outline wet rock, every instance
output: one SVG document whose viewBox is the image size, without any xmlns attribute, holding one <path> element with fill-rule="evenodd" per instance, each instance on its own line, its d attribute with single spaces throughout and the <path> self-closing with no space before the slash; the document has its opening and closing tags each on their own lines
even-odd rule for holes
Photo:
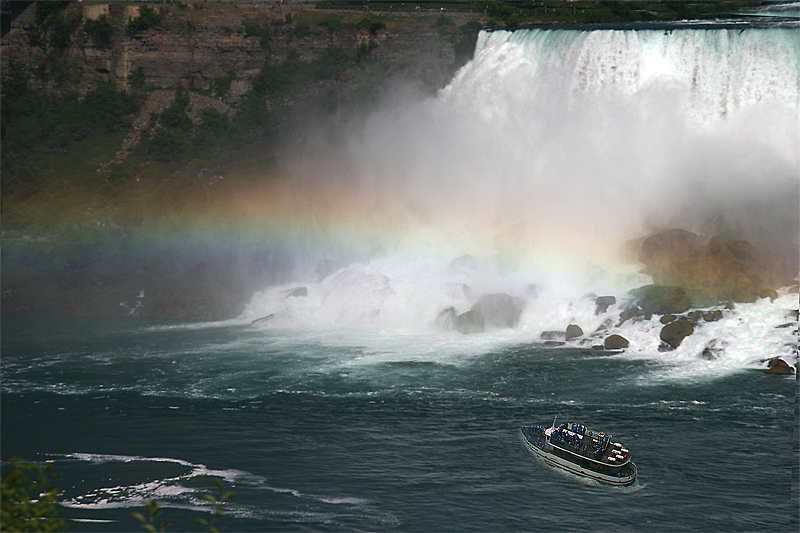
<svg viewBox="0 0 800 533">
<path fill-rule="evenodd" d="M 639 253 L 639 260 L 652 269 L 661 269 L 668 268 L 676 263 L 688 258 L 700 245 L 699 238 L 696 234 L 679 228 L 674 228 L 649 236 L 642 241 Z"/>
<path fill-rule="evenodd" d="M 461 283 L 445 283 L 445 289 L 449 297 L 453 299 L 465 299 L 469 298 L 471 294 L 471 290 L 468 284 Z"/>
<path fill-rule="evenodd" d="M 472 307 L 471 312 L 479 313 L 483 316 L 487 327 L 507 328 L 513 328 L 517 327 L 522 312 L 526 304 L 525 300 L 521 298 L 516 298 L 504 293 L 497 294 L 486 294 L 482 295 L 477 303 Z"/>
<path fill-rule="evenodd" d="M 604 349 L 610 350 L 623 349 L 629 347 L 629 341 L 621 335 L 616 334 L 612 334 L 606 338 L 603 345 Z"/>
<path fill-rule="evenodd" d="M 616 298 L 613 296 L 600 296 L 595 299 L 596 308 L 595 311 L 595 315 L 598 315 L 602 313 L 606 312 L 609 306 L 616 304 Z"/>
<path fill-rule="evenodd" d="M 437 318 L 437 323 L 442 329 L 450 331 L 454 330 L 464 334 L 477 333 L 485 331 L 485 322 L 483 316 L 479 313 L 472 310 L 458 315 L 454 307 L 448 307 L 441 312 Z"/>
<path fill-rule="evenodd" d="M 455 330 L 456 328 L 455 326 L 457 317 L 457 313 L 455 307 L 449 306 L 440 312 L 436 320 L 437 325 L 446 331 Z"/>
<path fill-rule="evenodd" d="M 455 328 L 458 331 L 464 334 L 479 333 L 485 331 L 486 327 L 486 322 L 485 318 L 480 311 L 472 309 L 456 317 Z"/>
<path fill-rule="evenodd" d="M 593 335 L 606 331 L 612 327 L 613 325 L 613 320 L 610 318 L 605 320 L 602 324 L 597 327 L 593 333 Z"/>
<path fill-rule="evenodd" d="M 688 310 L 692 303 L 686 290 L 682 287 L 653 284 L 644 286 L 631 290 L 631 294 L 639 299 L 638 305 L 642 308 L 644 314 L 656 314 L 660 315 L 669 314 L 679 314 Z"/>
<path fill-rule="evenodd" d="M 785 361 L 779 358 L 774 358 L 769 360 L 768 367 L 765 372 L 767 373 L 781 375 L 789 375 L 795 373 L 795 369 Z"/>
<path fill-rule="evenodd" d="M 703 316 L 703 312 L 699 310 L 694 310 L 693 312 L 687 313 L 686 318 L 693 322 L 695 324 L 697 324 L 701 320 Z"/>
<path fill-rule="evenodd" d="M 563 331 L 543 331 L 541 335 L 541 339 L 546 340 L 558 340 L 562 341 L 566 339 L 565 332 Z"/>
<path fill-rule="evenodd" d="M 683 339 L 694 332 L 694 327 L 690 321 L 686 319 L 679 319 L 668 324 L 663 327 L 660 334 L 661 340 L 672 348 L 677 348 L 682 343 Z"/>
<path fill-rule="evenodd" d="M 781 261 L 775 261 L 767 255 L 761 255 L 750 242 L 727 235 L 716 235 L 705 245 L 700 244 L 698 235 L 679 229 L 673 229 L 644 238 L 639 245 L 638 258 L 645 266 L 645 272 L 651 275 L 656 284 L 683 287 L 688 293 L 694 305 L 702 306 L 713 305 L 729 300 L 737 302 L 752 302 L 759 298 L 777 297 L 774 287 L 782 285 L 786 278 L 786 273 Z"/>
<path fill-rule="evenodd" d="M 453 307 L 449 307 L 442 311 L 437 319 L 437 323 L 445 330 L 455 330 L 465 334 L 482 332 L 489 328 L 513 328 L 518 325 L 521 313 L 525 305 L 525 299 L 511 297 L 503 292 L 499 294 L 484 294 L 474 306 L 468 311 L 459 315 Z"/>
<path fill-rule="evenodd" d="M 565 334 L 565 339 L 568 341 L 575 338 L 581 337 L 583 334 L 583 330 L 578 325 L 574 324 L 570 324 L 566 329 Z"/>
<path fill-rule="evenodd" d="M 618 326 L 622 325 L 625 322 L 633 318 L 644 316 L 644 312 L 642 308 L 638 306 L 633 306 L 623 311 L 620 315 L 620 320 Z"/>
<path fill-rule="evenodd" d="M 721 310 L 718 309 L 713 311 L 709 311 L 703 314 L 703 319 L 707 322 L 715 322 L 720 320 L 723 318 L 723 314 Z"/>
<path fill-rule="evenodd" d="M 268 314 L 270 315 L 256 319 L 251 322 L 251 325 L 264 324 L 269 322 L 273 320 L 274 318 L 274 314 Z"/>
<path fill-rule="evenodd" d="M 308 293 L 307 287 L 298 287 L 298 288 L 287 290 L 284 295 L 284 299 L 292 297 L 306 297 Z"/>
<path fill-rule="evenodd" d="M 717 359 L 720 355 L 722 351 L 719 347 L 716 342 L 712 340 L 703 350 L 700 355 L 701 358 L 708 360 L 713 360 Z"/>
<path fill-rule="evenodd" d="M 347 267 L 349 263 L 335 259 L 321 259 L 316 268 L 316 272 L 318 281 L 322 281 L 329 276 Z"/>
<path fill-rule="evenodd" d="M 749 242 L 745 240 L 735 239 L 725 235 L 716 235 L 709 240 L 708 244 L 708 248 L 712 254 L 718 254 L 728 252 L 737 259 L 742 260 L 750 260 L 755 258 L 757 254 L 753 245 Z"/>
<path fill-rule="evenodd" d="M 464 269 L 475 270 L 478 268 L 478 263 L 477 259 L 473 256 L 468 254 L 459 257 L 453 260 L 450 265 L 451 270 L 460 270 Z"/>
<path fill-rule="evenodd" d="M 528 284 L 525 290 L 525 294 L 527 298 L 534 299 L 538 298 L 539 293 L 539 289 L 537 285 L 533 284 Z"/>
<path fill-rule="evenodd" d="M 660 319 L 661 324 L 667 324 L 674 321 L 677 317 L 675 315 L 669 314 L 665 314 L 667 315 L 663 315 Z"/>
<path fill-rule="evenodd" d="M 774 289 L 768 288 L 762 288 L 757 291 L 757 296 L 760 298 L 768 298 L 772 301 L 778 298 L 778 293 Z"/>
</svg>

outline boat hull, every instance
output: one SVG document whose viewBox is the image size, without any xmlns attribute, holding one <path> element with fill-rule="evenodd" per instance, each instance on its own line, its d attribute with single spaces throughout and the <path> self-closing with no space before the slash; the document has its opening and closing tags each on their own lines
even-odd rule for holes
<svg viewBox="0 0 800 533">
<path fill-rule="evenodd" d="M 549 465 L 560 468 L 573 474 L 592 479 L 605 484 L 616 486 L 626 486 L 632 484 L 636 478 L 636 469 L 635 464 L 631 462 L 632 474 L 625 477 L 618 477 L 604 474 L 587 468 L 552 454 L 547 451 L 532 444 L 524 435 L 523 438 L 526 448 L 535 455 L 542 458 Z"/>
</svg>

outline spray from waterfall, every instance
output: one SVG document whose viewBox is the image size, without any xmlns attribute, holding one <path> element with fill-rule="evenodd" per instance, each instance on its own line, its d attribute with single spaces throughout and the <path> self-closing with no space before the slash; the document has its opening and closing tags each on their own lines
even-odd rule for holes
<svg viewBox="0 0 800 533">
<path fill-rule="evenodd" d="M 316 294 L 299 305 L 284 292 L 256 295 L 247 316 L 291 310 L 294 320 L 328 317 L 330 322 L 375 320 L 430 323 L 444 306 L 467 309 L 482 292 L 503 292 L 522 297 L 531 289 L 575 294 L 602 291 L 621 294 L 644 281 L 634 266 L 619 263 L 619 250 L 626 241 L 660 229 L 679 227 L 707 236 L 726 231 L 797 260 L 800 168 L 800 33 L 792 29 L 738 29 L 612 30 L 582 31 L 542 29 L 481 32 L 474 56 L 435 97 L 397 91 L 381 108 L 330 135 L 310 135 L 281 192 L 284 236 L 303 250 L 308 263 L 298 271 L 297 282 Z M 362 267 L 341 272 L 356 263 Z"/>
</svg>

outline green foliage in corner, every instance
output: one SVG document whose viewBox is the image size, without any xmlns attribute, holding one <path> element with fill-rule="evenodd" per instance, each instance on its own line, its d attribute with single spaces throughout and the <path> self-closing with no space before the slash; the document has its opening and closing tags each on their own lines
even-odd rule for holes
<svg viewBox="0 0 800 533">
<path fill-rule="evenodd" d="M 57 517 L 59 513 L 57 506 L 60 490 L 50 485 L 52 463 L 48 463 L 44 468 L 16 457 L 10 461 L 11 470 L 3 476 L 0 485 L 0 531 L 36 532 L 63 531 L 66 527 L 65 520 Z M 35 475 L 32 480 L 29 476 L 29 472 Z"/>
</svg>

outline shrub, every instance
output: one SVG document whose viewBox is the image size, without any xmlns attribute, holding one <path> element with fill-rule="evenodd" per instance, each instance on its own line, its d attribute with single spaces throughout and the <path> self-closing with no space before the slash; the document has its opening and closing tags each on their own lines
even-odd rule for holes
<svg viewBox="0 0 800 533">
<path fill-rule="evenodd" d="M 210 91 L 212 95 L 222 98 L 225 97 L 230 90 L 232 82 L 236 78 L 235 71 L 231 70 L 227 76 L 219 78 L 215 78 L 211 83 Z"/>
<path fill-rule="evenodd" d="M 263 26 L 254 22 L 244 22 L 245 36 L 250 37 L 260 37 L 260 45 L 263 47 L 268 47 L 272 37 L 271 31 L 268 26 Z"/>
<path fill-rule="evenodd" d="M 340 30 L 344 27 L 343 18 L 341 15 L 329 14 L 323 17 L 317 24 L 318 26 L 327 28 L 330 33 L 332 34 Z"/>
<path fill-rule="evenodd" d="M 387 27 L 384 21 L 378 17 L 366 17 L 361 20 L 356 25 L 357 29 L 364 30 L 368 31 L 371 35 L 375 35 L 378 31 L 386 29 Z"/>
<path fill-rule="evenodd" d="M 35 12 L 35 21 L 38 26 L 44 26 L 48 18 L 55 14 L 62 14 L 70 2 L 68 1 L 63 1 L 43 2 L 41 1 L 36 3 Z"/>
<path fill-rule="evenodd" d="M 139 15 L 128 23 L 127 30 L 130 35 L 137 35 L 152 28 L 159 26 L 163 19 L 163 15 L 150 6 L 144 5 L 140 5 L 139 10 Z"/>
<path fill-rule="evenodd" d="M 349 57 L 345 51 L 338 47 L 331 46 L 326 49 L 321 56 L 316 59 L 313 63 L 313 67 L 314 77 L 318 79 L 335 79 L 340 77 L 343 72 L 347 69 L 350 63 Z"/>
<path fill-rule="evenodd" d="M 309 23 L 306 19 L 299 19 L 295 24 L 291 32 L 291 36 L 295 38 L 302 38 L 307 36 L 311 34 L 311 27 Z"/>
<path fill-rule="evenodd" d="M 159 115 L 159 121 L 162 127 L 170 129 L 177 129 L 186 132 L 190 131 L 193 123 L 187 113 L 187 110 L 190 100 L 188 92 L 182 85 L 178 85 L 173 103 Z"/>
<path fill-rule="evenodd" d="M 157 129 L 155 133 L 149 142 L 149 153 L 158 161 L 164 163 L 172 161 L 179 158 L 184 154 L 187 144 L 187 135 L 175 128 L 166 128 L 162 127 Z"/>
<path fill-rule="evenodd" d="M 52 468 L 52 463 L 48 463 L 44 468 L 15 457 L 10 461 L 11 471 L 3 477 L 0 483 L 0 499 L 1 503 L 0 522 L 0 531 L 60 531 L 65 529 L 66 525 L 65 519 L 57 518 L 59 513 L 57 506 L 59 493 L 58 489 L 50 485 L 48 476 Z M 34 472 L 37 476 L 34 480 L 30 480 L 27 472 Z"/>
<path fill-rule="evenodd" d="M 197 133 L 193 140 L 193 144 L 198 146 L 217 147 L 224 145 L 230 134 L 231 126 L 231 122 L 227 114 L 223 113 L 212 108 L 206 108 L 199 111 L 201 123 Z"/>
<path fill-rule="evenodd" d="M 113 30 L 111 23 L 107 15 L 103 14 L 96 19 L 87 20 L 84 26 L 84 30 L 91 39 L 95 46 L 102 49 L 107 49 L 111 46 L 111 42 Z"/>
</svg>

